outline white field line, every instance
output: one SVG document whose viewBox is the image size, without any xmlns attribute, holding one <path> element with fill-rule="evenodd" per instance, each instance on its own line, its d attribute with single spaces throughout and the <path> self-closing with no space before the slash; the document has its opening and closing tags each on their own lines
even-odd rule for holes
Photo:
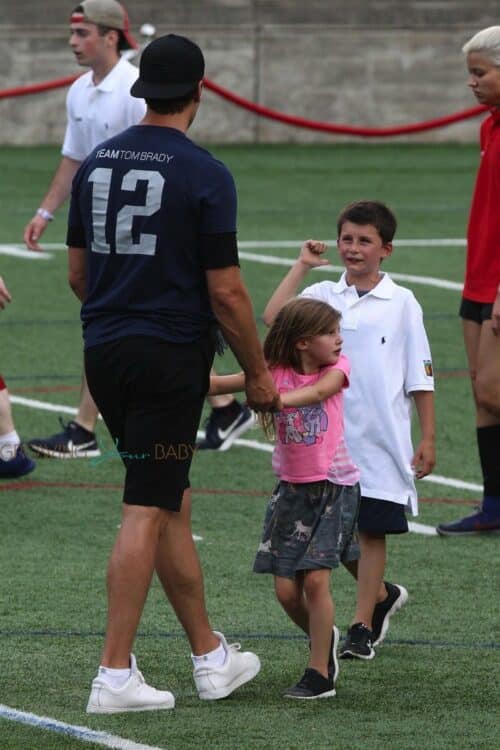
<svg viewBox="0 0 500 750">
<path fill-rule="evenodd" d="M 459 480 L 455 479 L 451 479 L 438 475 L 432 474 L 419 481 L 425 481 L 437 484 L 453 487 L 460 489 L 467 490 L 475 492 L 482 492 L 483 488 L 481 485 L 473 483 L 466 482 Z"/>
<path fill-rule="evenodd" d="M 433 277 L 409 275 L 391 272 L 390 277 L 396 280 L 457 291 L 462 291 L 463 284 Z M 265 255 L 241 251 L 239 254 L 240 259 L 271 265 L 278 265 L 290 267 L 295 264 L 296 258 L 292 259 L 269 255 Z M 345 269 L 341 266 L 327 265 L 312 269 L 313 271 L 332 272 L 342 273 Z"/>
<path fill-rule="evenodd" d="M 466 246 L 466 240 L 462 238 L 424 239 L 395 239 L 392 244 L 404 247 L 462 247 Z M 238 241 L 238 247 L 245 249 L 286 248 L 295 248 L 299 249 L 305 240 L 303 238 L 298 240 L 275 240 L 253 241 Z M 44 243 L 43 250 L 67 250 L 67 245 L 62 243 Z M 23 244 L 12 243 L 4 246 L 0 245 L 0 247 L 25 248 Z M 329 245 L 336 246 L 336 239 L 323 240 Z"/>
<path fill-rule="evenodd" d="M 0 254 L 10 256 L 28 259 L 31 260 L 47 260 L 53 257 L 51 254 L 44 252 L 32 251 L 27 249 L 23 246 L 13 245 L 4 245 L 0 245 Z"/>
<path fill-rule="evenodd" d="M 66 414 L 75 415 L 77 414 L 78 410 L 77 408 L 54 404 L 47 402 L 17 396 L 10 394 L 10 402 L 16 404 L 30 408 L 55 412 L 61 412 Z"/>
<path fill-rule="evenodd" d="M 466 482 L 457 479 L 449 478 L 443 476 L 431 474 L 422 479 L 418 480 L 420 482 L 427 482 L 456 488 L 476 492 L 482 491 L 482 486 L 478 484 Z M 265 443 L 255 440 L 250 440 L 243 438 L 234 440 L 234 445 L 238 445 L 243 447 L 247 447 L 266 452 L 273 452 L 273 447 L 270 443 Z"/>
<path fill-rule="evenodd" d="M 39 716 L 35 714 L 18 710 L 0 703 L 0 718 L 28 725 L 43 730 L 55 732 L 81 741 L 119 750 L 164 750 L 158 747 L 142 744 L 105 732 L 93 730 L 87 727 L 68 724 L 49 717 Z"/>
<path fill-rule="evenodd" d="M 433 277 L 402 274 L 394 272 L 390 276 L 396 280 L 456 291 L 462 291 L 463 284 Z M 296 259 L 283 258 L 276 256 L 252 253 L 241 250 L 239 254 L 240 259 L 266 264 L 290 267 L 295 263 Z M 11 245 L 0 245 L 0 254 L 14 255 L 32 260 L 45 259 L 52 257 L 50 254 L 28 251 L 19 246 Z M 257 242 L 243 241 L 239 243 L 239 248 L 263 248 L 276 247 L 300 247 L 300 242 L 284 241 Z M 428 245 L 433 246 L 444 246 L 448 245 L 455 246 L 466 241 L 462 240 L 400 240 L 397 244 L 401 245 L 416 246 Z M 312 270 L 327 272 L 341 272 L 345 269 L 341 266 L 326 265 Z M 51 249 L 66 249 L 66 245 L 56 244 L 45 246 Z"/>
<path fill-rule="evenodd" d="M 461 238 L 454 239 L 395 239 L 392 244 L 403 247 L 459 247 L 466 246 L 466 240 Z M 237 246 L 245 249 L 282 248 L 300 248 L 305 240 L 281 241 L 239 241 Z M 323 240 L 327 245 L 336 246 L 337 240 L 335 239 Z"/>
<path fill-rule="evenodd" d="M 55 412 L 61 412 L 73 415 L 77 413 L 77 409 L 73 407 L 42 401 L 30 399 L 10 394 L 10 399 L 12 403 L 30 408 Z M 483 489 L 479 484 L 467 482 L 457 479 L 432 474 L 419 481 L 437 484 L 475 492 L 479 492 Z M 273 452 L 273 447 L 271 444 L 243 438 L 235 439 L 234 445 L 237 445 L 265 452 Z M 198 431 L 197 436 L 199 438 L 204 437 L 205 433 L 202 431 Z"/>
<path fill-rule="evenodd" d="M 408 524 L 409 530 L 412 532 L 424 535 L 434 536 L 438 535 L 435 527 L 414 522 L 409 521 Z"/>
</svg>

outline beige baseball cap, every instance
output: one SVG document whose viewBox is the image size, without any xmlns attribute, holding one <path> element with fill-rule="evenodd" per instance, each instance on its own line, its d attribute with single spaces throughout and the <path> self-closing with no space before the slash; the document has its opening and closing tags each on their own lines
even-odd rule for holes
<svg viewBox="0 0 500 750">
<path fill-rule="evenodd" d="M 139 45 L 130 32 L 128 14 L 124 7 L 116 0 L 83 0 L 71 14 L 71 23 L 80 23 L 84 22 L 109 27 L 120 31 L 128 47 L 132 49 L 137 49 Z"/>
</svg>

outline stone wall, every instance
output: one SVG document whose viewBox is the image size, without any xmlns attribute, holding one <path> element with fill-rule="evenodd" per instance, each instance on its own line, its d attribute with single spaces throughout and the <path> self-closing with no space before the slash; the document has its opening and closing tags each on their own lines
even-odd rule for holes
<svg viewBox="0 0 500 750">
<path fill-rule="evenodd" d="M 128 7 L 134 32 L 146 21 L 155 24 L 158 35 L 172 31 L 187 35 L 197 41 L 205 52 L 208 78 L 246 98 L 285 113 L 321 121 L 371 127 L 379 127 L 418 122 L 465 109 L 476 104 L 466 85 L 467 77 L 461 46 L 478 29 L 500 21 L 496 3 L 485 1 L 478 6 L 468 0 L 418 0 L 407 2 L 392 0 L 350 1 L 302 0 L 184 0 L 173 2 L 129 0 Z M 67 43 L 68 15 L 74 4 L 56 0 L 43 4 L 35 0 L 19 0 L 3 8 L 0 20 L 0 77 L 2 89 L 61 77 L 79 72 Z M 225 101 L 206 90 L 204 104 L 191 132 L 196 139 L 207 142 L 318 142 L 346 140 L 346 136 L 337 136 L 301 129 L 260 118 Z M 0 144 L 60 143 L 64 128 L 65 89 L 22 97 L 0 100 Z M 479 118 L 451 126 L 403 138 L 414 141 L 476 140 Z"/>
</svg>

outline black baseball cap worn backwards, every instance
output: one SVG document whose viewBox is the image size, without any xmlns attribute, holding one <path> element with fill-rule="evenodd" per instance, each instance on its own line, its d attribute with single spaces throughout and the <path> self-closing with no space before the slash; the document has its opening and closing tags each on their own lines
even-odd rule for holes
<svg viewBox="0 0 500 750">
<path fill-rule="evenodd" d="M 138 98 L 161 99 L 170 99 L 184 96 L 194 89 L 198 82 L 203 79 L 205 67 L 204 58 L 200 48 L 193 42 L 185 37 L 173 34 L 168 34 L 154 40 L 146 46 L 141 56 L 139 67 L 139 76 L 131 89 L 131 95 Z"/>
</svg>

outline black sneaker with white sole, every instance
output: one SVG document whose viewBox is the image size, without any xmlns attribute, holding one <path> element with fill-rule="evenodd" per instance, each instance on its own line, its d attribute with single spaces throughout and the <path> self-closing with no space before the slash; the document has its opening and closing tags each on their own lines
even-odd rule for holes
<svg viewBox="0 0 500 750">
<path fill-rule="evenodd" d="M 251 427 L 255 422 L 254 416 L 252 410 L 246 405 L 235 400 L 225 407 L 213 408 L 206 422 L 205 427 L 205 436 L 196 445 L 197 450 L 217 450 L 222 452 L 228 450 L 236 439 Z"/>
<path fill-rule="evenodd" d="M 71 421 L 64 423 L 63 419 L 59 416 L 62 431 L 46 438 L 33 438 L 28 443 L 30 449 L 39 455 L 47 457 L 58 458 L 89 458 L 101 456 L 101 452 L 98 446 L 95 434 L 85 429 L 75 421 Z"/>
<path fill-rule="evenodd" d="M 301 700 L 311 700 L 332 697 L 336 695 L 334 687 L 334 683 L 332 675 L 326 678 L 313 668 L 306 668 L 304 674 L 298 683 L 285 691 L 284 697 Z"/>
<path fill-rule="evenodd" d="M 408 591 L 402 586 L 394 584 L 388 582 L 384 582 L 387 592 L 387 598 L 375 606 L 372 619 L 372 640 L 373 646 L 377 646 L 381 644 L 385 637 L 389 628 L 389 621 L 392 615 L 402 608 L 408 600 Z"/>
<path fill-rule="evenodd" d="M 372 643 L 372 631 L 362 623 L 356 623 L 348 629 L 346 639 L 341 649 L 340 656 L 341 659 L 349 659 L 356 658 L 364 660 L 369 660 L 374 658 L 375 654 Z"/>
</svg>

